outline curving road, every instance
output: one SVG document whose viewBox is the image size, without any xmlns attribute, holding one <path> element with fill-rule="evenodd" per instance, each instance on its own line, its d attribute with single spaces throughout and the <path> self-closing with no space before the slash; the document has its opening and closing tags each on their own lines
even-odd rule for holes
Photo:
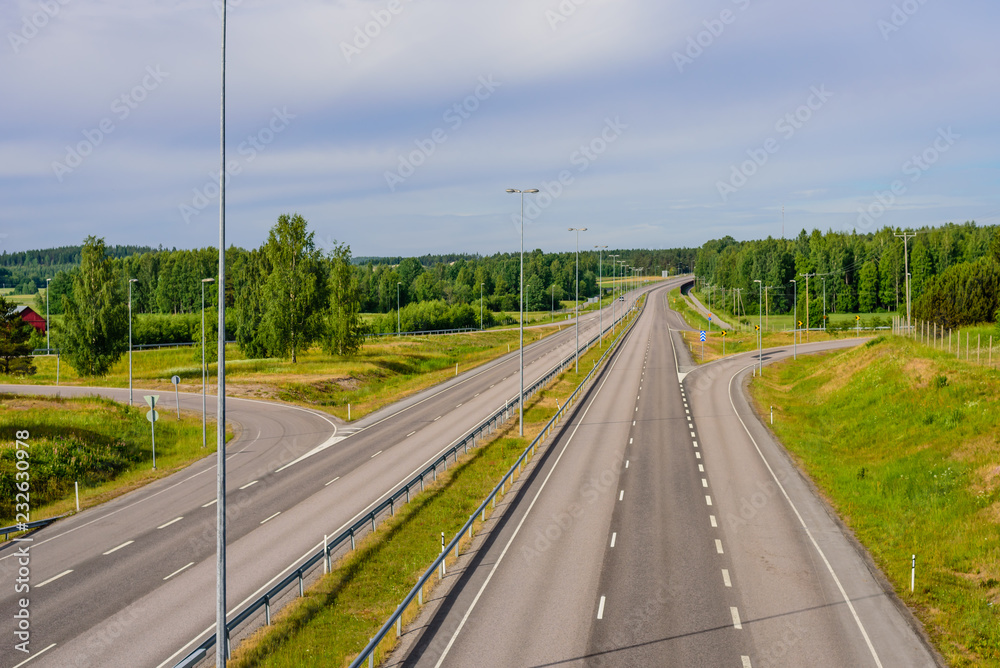
<svg viewBox="0 0 1000 668">
<path fill-rule="evenodd" d="M 748 352 L 696 368 L 675 329 L 686 328 L 658 290 L 628 339 L 549 447 L 537 458 L 458 568 L 452 568 L 435 600 L 409 628 L 388 666 L 693 666 L 746 668 L 768 666 L 943 666 L 910 615 L 882 583 L 880 576 L 752 411 L 742 390 L 757 355 Z M 801 352 L 856 345 L 856 340 L 803 346 Z M 772 348 L 764 361 L 783 359 L 791 352 Z"/>
<path fill-rule="evenodd" d="M 266 589 L 319 544 L 324 534 L 335 535 L 413 475 L 486 416 L 517 395 L 517 352 L 424 391 L 348 426 L 316 411 L 248 399 L 227 399 L 227 415 L 238 431 L 227 452 L 228 546 L 228 610 L 234 611 Z M 213 455 L 169 477 L 103 505 L 65 519 L 33 534 L 30 550 L 31 655 L 5 651 L 0 654 L 0 666 L 99 666 L 171 666 L 214 629 L 215 565 L 215 459 Z M 569 328 L 525 348 L 525 385 L 529 384 L 574 350 L 575 328 Z M 17 545 L 0 546 L 0 610 L 16 611 Z M 126 402 L 128 390 L 103 388 L 16 386 L 0 386 L 2 392 L 84 395 L 97 393 Z M 597 334 L 599 313 L 581 317 L 581 341 Z M 200 412 L 201 395 L 180 394 L 181 409 Z M 6 612 L 0 618 L 0 636 L 13 638 L 14 620 Z M 162 419 L 169 419 L 174 397 L 161 393 Z"/>
</svg>

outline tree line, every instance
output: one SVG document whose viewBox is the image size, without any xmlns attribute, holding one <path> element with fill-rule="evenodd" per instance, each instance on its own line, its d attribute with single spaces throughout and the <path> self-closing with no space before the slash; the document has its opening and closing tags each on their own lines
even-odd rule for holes
<svg viewBox="0 0 1000 668">
<path fill-rule="evenodd" d="M 821 326 L 824 304 L 827 312 L 879 312 L 906 313 L 906 252 L 909 265 L 911 298 L 915 309 L 919 303 L 921 318 L 931 319 L 928 309 L 949 313 L 953 323 L 958 312 L 966 313 L 963 323 L 970 317 L 982 318 L 988 309 L 988 320 L 994 320 L 995 307 L 989 311 L 989 300 L 972 309 L 970 303 L 956 303 L 949 309 L 941 310 L 940 301 L 942 292 L 971 282 L 970 275 L 979 275 L 994 261 L 990 248 L 997 236 L 995 226 L 978 226 L 973 222 L 905 231 L 911 235 L 904 252 L 903 230 L 884 228 L 873 233 L 802 231 L 793 239 L 767 239 L 738 242 L 731 237 L 709 241 L 698 250 L 694 271 L 707 290 L 725 291 L 728 306 L 732 304 L 734 292 L 738 291 L 743 307 L 748 314 L 756 313 L 760 302 L 771 313 L 792 313 L 797 299 L 800 319 L 804 319 L 808 300 L 811 326 Z M 932 300 L 930 295 L 938 295 L 934 308 L 927 306 Z M 946 284 L 941 280 L 946 276 L 954 276 Z"/>
</svg>

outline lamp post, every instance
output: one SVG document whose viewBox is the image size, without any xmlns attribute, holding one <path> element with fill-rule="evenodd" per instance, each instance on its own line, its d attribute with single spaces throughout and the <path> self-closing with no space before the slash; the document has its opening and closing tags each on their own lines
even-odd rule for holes
<svg viewBox="0 0 1000 668">
<path fill-rule="evenodd" d="M 129 404 L 132 405 L 133 397 L 132 355 L 132 284 L 138 281 L 134 278 L 128 279 L 129 291 L 128 303 L 129 309 Z"/>
<path fill-rule="evenodd" d="M 603 337 L 604 333 L 603 324 L 603 308 L 602 304 L 603 296 L 603 287 L 602 282 L 603 278 L 602 263 L 602 257 L 603 249 L 607 249 L 608 245 L 595 245 L 594 247 L 599 250 L 599 300 L 598 305 L 600 316 L 600 347 L 603 348 Z"/>
<path fill-rule="evenodd" d="M 397 282 L 397 335 L 401 334 L 400 323 L 400 290 L 401 282 Z"/>
<path fill-rule="evenodd" d="M 827 329 L 826 302 L 825 280 L 825 276 L 821 277 L 823 282 L 823 325 L 824 333 Z"/>
<path fill-rule="evenodd" d="M 620 254 L 609 254 L 609 258 L 613 258 L 612 263 L 613 276 L 612 283 L 612 304 L 613 308 L 612 315 L 612 336 L 615 336 L 616 326 L 616 313 L 617 305 L 616 307 L 617 300 L 616 296 L 617 276 L 617 259 Z"/>
<path fill-rule="evenodd" d="M 554 289 L 555 285 L 554 282 L 551 286 L 550 305 L 550 321 L 554 323 Z"/>
<path fill-rule="evenodd" d="M 759 289 L 759 298 L 758 302 L 759 310 L 758 339 L 759 361 L 758 360 L 759 372 L 762 375 L 762 331 L 761 327 L 762 323 L 762 281 L 759 279 L 754 279 L 754 282 L 758 283 Z"/>
<path fill-rule="evenodd" d="M 792 279 L 793 287 L 793 360 L 797 358 L 796 348 L 797 338 L 797 283 L 795 279 Z"/>
<path fill-rule="evenodd" d="M 50 328 L 49 315 L 49 286 L 52 279 L 50 278 L 46 278 L 46 344 L 47 354 L 51 354 L 50 340 L 50 336 L 49 332 Z"/>
<path fill-rule="evenodd" d="M 588 230 L 588 228 L 571 228 L 567 231 L 576 231 L 576 268 L 575 272 L 576 294 L 576 301 L 575 305 L 576 317 L 576 338 L 575 361 L 575 367 L 576 373 L 579 373 L 579 315 L 580 311 L 579 306 L 579 232 Z"/>
<path fill-rule="evenodd" d="M 481 307 L 480 312 L 481 310 L 480 317 L 480 330 L 483 330 L 483 290 L 485 284 L 481 282 Z"/>
<path fill-rule="evenodd" d="M 520 222 L 520 270 L 519 289 L 520 293 L 519 304 L 520 313 L 519 322 L 519 366 L 520 384 L 518 405 L 519 409 L 519 435 L 524 436 L 523 423 L 524 375 L 523 348 L 523 328 L 524 294 L 523 249 L 523 195 L 538 193 L 539 189 L 528 189 L 524 190 L 514 189 L 506 189 L 506 193 L 516 193 L 520 194 L 521 205 Z"/>
<path fill-rule="evenodd" d="M 201 325 L 202 333 L 202 381 L 203 415 L 203 448 L 207 446 L 207 434 L 206 419 L 207 407 L 206 388 L 207 374 L 206 359 L 205 304 L 205 286 L 209 283 L 214 283 L 214 278 L 201 279 L 202 307 L 202 321 Z"/>
</svg>

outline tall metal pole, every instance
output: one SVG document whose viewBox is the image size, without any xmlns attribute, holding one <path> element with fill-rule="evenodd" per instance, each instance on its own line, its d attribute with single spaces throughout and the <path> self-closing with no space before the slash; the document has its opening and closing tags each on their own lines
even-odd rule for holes
<svg viewBox="0 0 1000 668">
<path fill-rule="evenodd" d="M 46 350 L 47 355 L 51 353 L 50 336 L 49 300 L 49 289 L 52 278 L 46 278 Z"/>
<path fill-rule="evenodd" d="M 599 298 L 598 307 L 600 315 L 600 333 L 599 337 L 600 341 L 600 347 L 603 348 L 603 339 L 604 335 L 603 322 L 603 308 L 602 304 L 603 296 L 603 287 L 602 283 L 603 279 L 602 260 L 602 251 L 608 247 L 605 245 L 594 245 L 599 251 Z"/>
<path fill-rule="evenodd" d="M 401 282 L 397 282 L 397 335 L 401 334 L 400 321 L 400 288 Z"/>
<path fill-rule="evenodd" d="M 520 270 L 519 289 L 520 293 L 519 302 L 519 372 L 520 382 L 518 406 L 519 410 L 519 435 L 524 436 L 523 421 L 524 384 L 523 339 L 524 287 L 523 242 L 523 227 L 524 223 L 523 208 L 523 195 L 527 193 L 531 194 L 539 192 L 538 189 L 528 189 L 524 190 L 512 189 L 507 189 L 506 193 L 520 193 Z"/>
<path fill-rule="evenodd" d="M 579 374 L 579 317 L 580 313 L 579 300 L 579 232 L 588 230 L 586 228 L 567 228 L 571 231 L 576 231 L 576 272 L 575 276 L 576 290 L 576 303 L 575 307 L 576 313 L 576 338 L 575 361 L 575 372 Z"/>
<path fill-rule="evenodd" d="M 906 277 L 906 293 L 907 315 L 907 329 L 909 332 L 910 324 L 911 309 L 910 296 L 910 275 L 908 269 L 908 254 L 907 245 L 908 239 L 916 236 L 916 233 L 902 233 L 897 233 L 893 236 L 904 238 L 904 270 Z"/>
<path fill-rule="evenodd" d="M 480 325 L 480 329 L 483 330 L 483 293 L 484 283 L 481 282 L 481 306 L 480 321 L 481 321 Z"/>
<path fill-rule="evenodd" d="M 133 399 L 133 384 L 132 361 L 132 284 L 138 281 L 135 279 L 128 279 L 129 293 L 128 301 L 129 309 L 129 405 L 132 405 Z"/>
<path fill-rule="evenodd" d="M 792 279 L 793 287 L 793 304 L 794 302 L 793 311 L 793 359 L 797 359 L 796 345 L 797 339 L 797 283 L 795 279 Z"/>
<path fill-rule="evenodd" d="M 226 2 L 222 2 L 221 85 L 220 118 L 220 163 L 219 186 L 220 191 L 218 284 L 219 288 L 218 310 L 217 399 L 217 592 L 216 631 L 216 668 L 225 668 L 228 652 L 228 635 L 226 627 L 226 467 L 225 455 L 226 451 L 225 434 L 226 415 L 225 390 L 225 296 L 226 277 L 225 262 L 225 202 L 226 148 L 225 76 L 226 54 Z"/>
<path fill-rule="evenodd" d="M 827 329 L 826 304 L 825 279 L 826 276 L 822 277 L 823 285 L 823 325 L 824 333 Z"/>
<path fill-rule="evenodd" d="M 201 280 L 202 288 L 202 380 L 203 426 L 203 448 L 207 446 L 207 428 L 206 424 L 207 404 L 206 390 L 207 378 L 206 352 L 205 297 L 205 287 L 206 283 L 214 283 L 215 278 L 207 278 Z"/>
<path fill-rule="evenodd" d="M 759 310 L 758 339 L 759 360 L 758 361 L 759 375 L 762 375 L 762 306 L 762 280 L 754 279 L 754 282 L 757 282 L 759 286 L 759 298 L 758 302 Z"/>
<path fill-rule="evenodd" d="M 612 276 L 612 303 L 613 307 L 612 316 L 612 336 L 614 336 L 616 331 L 617 296 L 617 259 L 620 254 L 609 254 L 609 258 L 612 258 L 612 267 L 613 271 Z"/>
</svg>

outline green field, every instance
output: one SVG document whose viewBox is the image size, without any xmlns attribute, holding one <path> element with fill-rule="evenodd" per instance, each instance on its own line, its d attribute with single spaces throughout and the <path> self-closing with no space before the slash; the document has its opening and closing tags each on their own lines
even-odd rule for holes
<svg viewBox="0 0 1000 668">
<path fill-rule="evenodd" d="M 95 398 L 20 397 L 0 394 L 0 431 L 8 436 L 0 447 L 0 526 L 13 525 L 17 457 L 14 434 L 27 432 L 26 447 L 30 488 L 30 511 L 32 520 L 63 514 L 75 509 L 74 482 L 79 482 L 81 509 L 104 502 L 121 494 L 168 475 L 215 451 L 214 422 L 208 423 L 209 447 L 202 448 L 202 416 L 182 412 L 180 421 L 170 413 L 162 413 L 156 425 L 156 471 L 152 469 L 151 431 L 144 407 L 130 407 L 107 399 Z"/>
<path fill-rule="evenodd" d="M 913 609 L 951 666 L 1000 666 L 1000 429 L 995 418 L 1000 412 L 1000 374 L 995 369 L 959 361 L 950 355 L 899 337 L 879 337 L 868 344 L 851 350 L 777 363 L 751 385 L 759 413 L 775 406 L 774 431 L 873 557 L 902 600 Z M 909 592 L 911 554 L 917 554 L 916 591 Z"/>
</svg>

